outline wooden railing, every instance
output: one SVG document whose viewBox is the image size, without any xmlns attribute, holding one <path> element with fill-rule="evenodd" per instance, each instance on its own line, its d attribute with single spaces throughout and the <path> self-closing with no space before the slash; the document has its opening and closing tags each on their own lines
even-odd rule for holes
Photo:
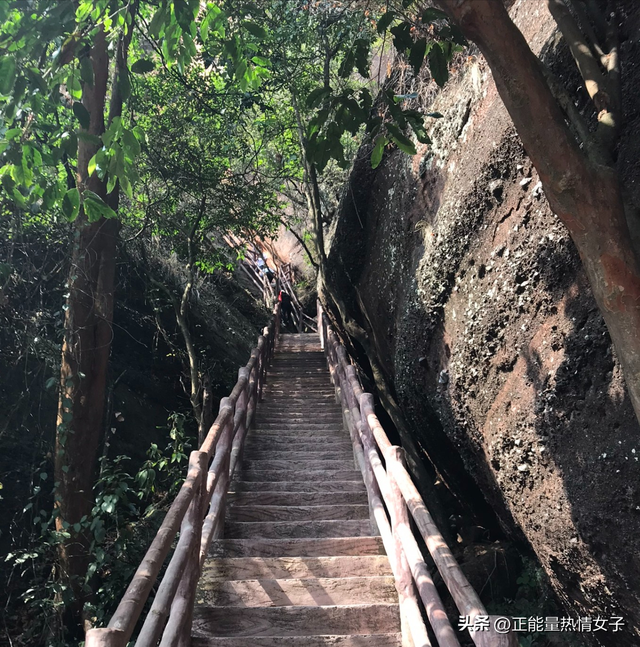
<svg viewBox="0 0 640 647">
<path fill-rule="evenodd" d="M 318 302 L 318 330 L 327 359 L 337 399 L 342 406 L 344 420 L 350 435 L 356 459 L 363 474 L 368 494 L 371 515 L 377 525 L 390 562 L 396 583 L 403 622 L 403 635 L 409 632 L 415 647 L 431 646 L 422 614 L 427 617 L 440 647 L 461 647 L 453 629 L 409 521 L 410 514 L 461 616 L 478 620 L 478 625 L 488 625 L 485 630 L 471 631 L 471 637 L 477 647 L 517 647 L 516 635 L 496 625 L 496 616 L 489 616 L 479 597 L 466 578 L 439 530 L 406 468 L 403 449 L 391 444 L 374 411 L 374 396 L 363 391 L 355 368 Z"/>
<path fill-rule="evenodd" d="M 268 365 L 272 359 L 280 327 L 280 309 L 276 303 L 271 322 L 260 337 L 247 365 L 239 370 L 238 380 L 229 397 L 222 399 L 218 415 L 199 450 L 191 453 L 187 476 L 107 627 L 89 630 L 86 635 L 85 647 L 125 647 L 133 635 L 144 608 L 178 532 L 179 537 L 174 551 L 158 586 L 135 643 L 137 647 L 189 647 L 191 640 L 191 626 L 196 587 L 211 541 L 222 535 L 225 513 L 225 501 L 229 483 L 240 458 L 246 433 L 253 421 L 257 404 L 260 399 Z"/>
</svg>

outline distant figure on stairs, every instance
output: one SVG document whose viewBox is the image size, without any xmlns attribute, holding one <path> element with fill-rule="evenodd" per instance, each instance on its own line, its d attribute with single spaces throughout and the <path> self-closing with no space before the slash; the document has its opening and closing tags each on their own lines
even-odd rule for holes
<svg viewBox="0 0 640 647">
<path fill-rule="evenodd" d="M 278 299 L 281 305 L 281 314 L 283 323 L 287 326 L 292 325 L 292 304 L 290 295 L 286 291 L 281 290 L 279 294 Z"/>
</svg>

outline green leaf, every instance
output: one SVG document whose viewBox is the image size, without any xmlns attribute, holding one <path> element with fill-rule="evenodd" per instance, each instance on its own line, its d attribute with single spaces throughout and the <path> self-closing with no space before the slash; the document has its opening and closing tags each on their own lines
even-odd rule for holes
<svg viewBox="0 0 640 647">
<path fill-rule="evenodd" d="M 117 87 L 120 93 L 122 100 L 125 102 L 130 95 L 131 91 L 131 85 L 128 72 L 125 68 L 119 70 L 117 83 Z"/>
<path fill-rule="evenodd" d="M 378 21 L 377 26 L 377 30 L 380 35 L 388 28 L 395 18 L 396 16 L 395 12 L 391 11 L 384 13 Z"/>
<path fill-rule="evenodd" d="M 77 101 L 73 103 L 73 110 L 74 114 L 80 123 L 81 127 L 85 129 L 89 129 L 91 117 L 89 112 L 81 102 Z"/>
<path fill-rule="evenodd" d="M 270 64 L 270 60 L 266 58 L 259 56 L 254 56 L 251 60 L 257 65 L 261 66 L 262 67 L 268 67 Z"/>
<path fill-rule="evenodd" d="M 430 23 L 436 20 L 448 20 L 448 15 L 444 12 L 435 8 L 427 8 L 423 13 L 421 18 L 423 23 Z"/>
<path fill-rule="evenodd" d="M 85 84 L 89 86 L 93 86 L 94 82 L 94 75 L 93 66 L 91 60 L 89 56 L 83 56 L 80 60 L 80 78 Z"/>
<path fill-rule="evenodd" d="M 433 43 L 428 56 L 430 70 L 433 78 L 440 87 L 443 87 L 446 83 L 449 77 L 446 55 L 439 43 Z"/>
<path fill-rule="evenodd" d="M 155 68 L 155 64 L 149 59 L 140 59 L 131 66 L 131 72 L 138 74 L 144 74 L 153 71 Z"/>
<path fill-rule="evenodd" d="M 102 146 L 103 142 L 101 138 L 95 135 L 90 134 L 85 131 L 79 131 L 77 134 L 77 138 L 85 142 L 93 144 L 97 146 Z"/>
<path fill-rule="evenodd" d="M 338 71 L 338 73 L 341 78 L 345 78 L 349 77 L 352 71 L 356 61 L 355 51 L 349 50 L 343 59 Z"/>
<path fill-rule="evenodd" d="M 14 85 L 16 77 L 16 62 L 14 57 L 10 56 L 2 56 L 0 59 L 0 95 L 9 95 Z"/>
<path fill-rule="evenodd" d="M 97 163 L 97 159 L 96 161 L 97 154 L 93 156 L 92 157 L 88 163 L 88 175 L 91 176 L 93 175 L 96 169 Z"/>
<path fill-rule="evenodd" d="M 370 50 L 369 41 L 365 39 L 358 39 L 355 43 L 355 64 L 358 71 L 361 76 L 366 79 L 369 78 L 370 73 L 369 62 L 369 52 Z"/>
<path fill-rule="evenodd" d="M 383 157 L 385 147 L 389 141 L 384 135 L 380 135 L 376 138 L 375 142 L 371 157 L 371 164 L 373 169 L 377 168 L 381 162 Z"/>
<path fill-rule="evenodd" d="M 62 202 L 62 207 L 63 213 L 69 222 L 73 222 L 78 216 L 80 203 L 80 196 L 77 188 L 69 189 L 64 196 Z"/>
<path fill-rule="evenodd" d="M 162 7 L 156 11 L 153 17 L 149 26 L 149 34 L 152 38 L 157 39 L 161 34 L 164 29 L 165 23 L 165 11 L 164 7 Z"/>
<path fill-rule="evenodd" d="M 258 38 L 263 39 L 267 37 L 267 34 L 264 28 L 252 21 L 244 21 L 243 26 L 249 33 Z"/>
<path fill-rule="evenodd" d="M 313 90 L 308 96 L 306 102 L 308 108 L 312 109 L 320 105 L 327 96 L 331 94 L 331 88 L 320 87 Z"/>
<path fill-rule="evenodd" d="M 130 130 L 125 129 L 122 133 L 122 140 L 124 147 L 130 158 L 134 159 L 140 153 L 141 149 L 140 144 L 134 133 Z"/>
<path fill-rule="evenodd" d="M 121 187 L 126 196 L 130 199 L 133 199 L 133 192 L 131 183 L 125 175 L 119 178 Z"/>
<path fill-rule="evenodd" d="M 417 152 L 413 143 L 409 138 L 405 136 L 399 128 L 393 124 L 387 124 L 387 128 L 392 139 L 402 151 L 410 155 L 415 155 Z"/>
<path fill-rule="evenodd" d="M 421 38 L 412 45 L 409 55 L 409 61 L 413 67 L 414 73 L 417 76 L 422 66 L 427 48 L 427 42 L 425 38 Z"/>
<path fill-rule="evenodd" d="M 85 189 L 82 195 L 85 213 L 89 222 L 97 222 L 101 217 L 108 218 L 116 218 L 117 214 L 103 200 L 99 195 L 87 189 Z"/>
<path fill-rule="evenodd" d="M 426 131 L 423 124 L 412 120 L 410 124 L 419 142 L 425 144 L 430 144 L 432 143 Z"/>
<path fill-rule="evenodd" d="M 404 22 L 390 29 L 390 31 L 394 37 L 394 46 L 399 52 L 403 53 L 413 45 L 413 39 L 411 33 L 411 24 Z"/>
</svg>

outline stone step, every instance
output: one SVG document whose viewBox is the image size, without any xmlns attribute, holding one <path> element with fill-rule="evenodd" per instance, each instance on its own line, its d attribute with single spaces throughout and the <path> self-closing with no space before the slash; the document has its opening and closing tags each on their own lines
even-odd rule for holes
<svg viewBox="0 0 640 647">
<path fill-rule="evenodd" d="M 369 508 L 367 504 L 350 504 L 347 505 L 234 505 L 229 508 L 228 519 L 233 522 L 289 521 L 340 520 L 369 519 Z"/>
<path fill-rule="evenodd" d="M 373 604 L 334 606 L 266 607 L 217 607 L 195 606 L 193 618 L 193 635 L 200 636 L 307 636 L 321 634 L 338 634 L 357 633 L 382 634 L 400 631 L 400 622 L 399 609 L 397 604 Z"/>
<path fill-rule="evenodd" d="M 229 490 L 233 492 L 259 492 L 263 491 L 276 492 L 358 492 L 366 490 L 361 474 L 358 471 L 358 479 L 352 480 L 334 480 L 326 482 L 319 480 L 312 482 L 307 480 L 297 481 L 250 481 L 244 480 L 242 474 L 238 475 L 238 480 L 231 482 Z"/>
<path fill-rule="evenodd" d="M 356 520 L 325 520 L 303 521 L 277 521 L 255 522 L 225 522 L 225 529 L 224 533 L 226 538 L 232 538 L 245 539 L 254 537 L 271 538 L 335 537 L 346 537 L 369 536 L 374 534 L 371 522 L 367 519 Z"/>
<path fill-rule="evenodd" d="M 198 603 L 213 606 L 241 606 L 248 607 L 352 605 L 356 604 L 397 603 L 397 594 L 394 583 L 394 578 L 389 576 L 377 577 L 353 577 L 290 579 L 259 579 L 203 581 L 199 587 L 197 597 Z"/>
<path fill-rule="evenodd" d="M 305 471 L 287 470 L 243 470 L 241 474 L 243 481 L 351 481 L 356 481 L 363 478 L 360 472 L 354 469 L 350 470 L 309 470 Z"/>
<path fill-rule="evenodd" d="M 242 467 L 243 470 L 272 471 L 300 470 L 321 471 L 319 470 L 337 471 L 355 469 L 354 460 L 325 460 L 312 458 L 311 460 L 305 461 L 300 460 L 296 461 L 282 460 L 275 459 L 257 460 L 243 460 Z"/>
<path fill-rule="evenodd" d="M 357 504 L 362 505 L 367 505 L 367 497 L 365 492 L 274 492 L 262 491 L 250 493 L 229 494 L 227 501 L 231 506 L 316 506 Z"/>
<path fill-rule="evenodd" d="M 304 557 L 262 557 L 212 558 L 206 561 L 200 581 L 207 582 L 213 580 L 278 579 L 289 579 L 353 577 L 388 576 L 392 574 L 387 555 Z"/>
<path fill-rule="evenodd" d="M 377 536 L 367 536 L 364 537 L 324 538 L 266 539 L 226 539 L 214 540 L 211 545 L 209 553 L 212 557 L 225 557 L 229 558 L 253 556 L 258 557 L 314 557 L 385 555 L 385 550 L 381 538 Z"/>
<path fill-rule="evenodd" d="M 294 636 L 252 636 L 251 641 L 251 647 L 402 647 L 402 637 L 400 633 L 390 633 L 388 634 L 334 635 Z M 192 647 L 248 647 L 246 637 L 194 637 L 192 641 Z"/>
</svg>

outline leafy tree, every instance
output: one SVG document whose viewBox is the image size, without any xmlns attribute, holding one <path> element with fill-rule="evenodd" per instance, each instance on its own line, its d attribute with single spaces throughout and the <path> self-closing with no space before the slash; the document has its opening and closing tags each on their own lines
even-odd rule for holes
<svg viewBox="0 0 640 647">
<path fill-rule="evenodd" d="M 189 323 L 189 305 L 198 275 L 205 275 L 226 266 L 229 249 L 222 236 L 228 233 L 249 237 L 271 233 L 278 223 L 277 176 L 269 173 L 268 139 L 269 126 L 242 91 L 226 87 L 230 80 L 196 65 L 178 77 L 169 70 L 150 76 L 138 87 L 132 106 L 138 117 L 137 122 L 146 132 L 146 141 L 139 165 L 141 196 L 126 213 L 125 220 L 130 226 L 146 228 L 145 242 L 154 237 L 185 264 L 186 281 L 179 294 L 158 275 L 157 268 L 149 268 L 150 281 L 171 303 L 186 348 L 189 370 L 191 403 L 197 425 L 202 426 L 202 392 L 203 372 Z"/>
<path fill-rule="evenodd" d="M 92 530 L 87 522 L 93 506 L 92 493 L 103 432 L 103 414 L 113 308 L 116 249 L 119 228 L 118 213 L 121 191 L 131 199 L 136 176 L 135 161 L 144 132 L 132 127 L 123 111 L 136 76 L 151 72 L 155 65 L 146 54 L 156 48 L 165 63 L 183 73 L 208 37 L 224 41 L 225 15 L 211 2 L 202 7 L 199 0 L 58 0 L 17 0 L 0 4 L 0 123 L 2 164 L 0 172 L 4 196 L 20 209 L 53 218 L 66 217 L 73 225 L 61 374 L 55 461 L 55 513 L 57 530 L 64 539 L 60 549 L 60 578 L 70 592 L 67 625 L 79 628 L 83 602 L 88 598 L 87 573 Z M 238 49 L 230 45 L 225 54 L 239 71 Z M 246 71 L 237 75 L 247 87 L 258 79 Z"/>
</svg>

